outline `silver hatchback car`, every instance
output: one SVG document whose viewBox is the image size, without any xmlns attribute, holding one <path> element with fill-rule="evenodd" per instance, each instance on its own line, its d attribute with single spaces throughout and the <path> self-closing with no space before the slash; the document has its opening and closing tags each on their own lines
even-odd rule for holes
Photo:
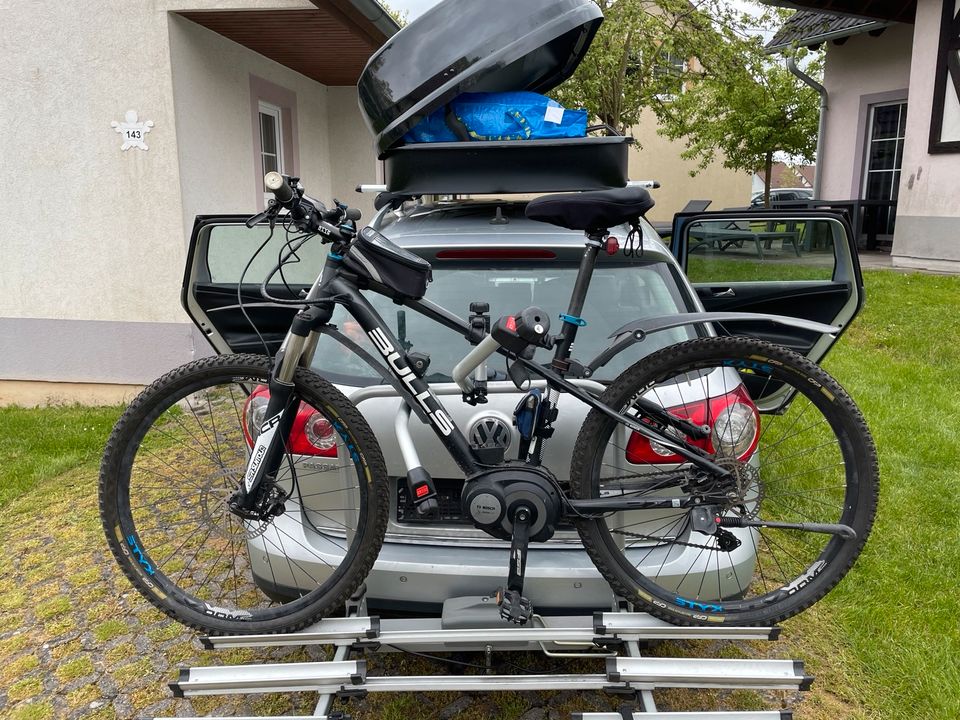
<svg viewBox="0 0 960 720">
<path fill-rule="evenodd" d="M 413 419 L 408 429 L 439 492 L 439 513 L 420 517 L 407 493 L 406 471 L 394 429 L 402 400 L 363 360 L 329 336 L 320 337 L 313 369 L 335 384 L 362 412 L 381 444 L 391 482 L 390 516 L 383 548 L 366 584 L 368 605 L 395 610 L 433 611 L 450 597 L 489 595 L 505 581 L 510 546 L 475 528 L 461 513 L 462 474 L 429 428 Z M 566 305 L 583 247 L 582 234 L 526 219 L 523 202 L 455 201 L 430 204 L 412 203 L 382 209 L 370 224 L 399 245 L 429 260 L 434 270 L 427 298 L 451 311 L 466 314 L 471 301 L 487 301 L 492 319 L 535 305 L 557 312 Z M 600 256 L 582 314 L 590 321 L 578 334 L 575 355 L 586 360 L 600 354 L 620 327 L 641 318 L 710 310 L 736 296 L 708 284 L 692 286 L 672 253 L 649 224 L 642 220 L 643 252 L 628 257 L 621 253 Z M 184 305 L 219 352 L 275 350 L 290 324 L 291 310 L 261 302 L 251 286 L 247 309 L 268 348 L 225 298 L 235 298 L 238 274 L 263 236 L 245 229 L 237 217 L 198 217 L 184 288 Z M 472 406 L 461 401 L 461 389 L 450 379 L 453 366 L 471 349 L 458 334 L 382 297 L 371 294 L 367 297 L 407 350 L 430 354 L 426 377 L 449 414 L 475 447 L 504 448 L 509 459 L 520 441 L 513 423 L 514 410 L 524 395 L 494 362 L 488 367 L 488 403 Z M 612 592 L 587 555 L 573 526 L 561 527 L 549 543 L 530 546 L 524 592 L 540 613 L 610 607 Z M 835 289 L 835 303 L 817 310 L 819 320 L 849 320 L 859 307 L 859 274 L 848 247 L 835 246 L 833 266 L 818 269 L 822 278 L 782 288 L 783 283 L 742 283 L 741 294 L 758 302 L 758 285 L 766 285 L 765 303 L 788 292 L 823 296 L 827 286 Z M 572 397 L 561 395 L 555 434 L 547 443 L 543 461 L 562 483 L 568 479 L 573 448 L 588 408 Z M 649 353 L 714 329 L 702 324 L 682 326 L 653 334 L 578 384 L 600 394 L 610 380 Z M 310 285 L 324 251 L 317 245 L 315 259 L 306 248 L 284 277 L 289 286 Z M 745 542 L 731 554 L 731 584 L 742 569 L 748 577 L 755 561 L 752 543 Z M 367 350 L 374 350 L 362 330 L 338 307 L 332 321 L 348 337 Z M 339 511 L 318 495 L 306 511 L 319 529 Z M 279 548 L 249 540 L 254 575 Z M 796 337 L 792 345 L 816 358 L 830 345 L 819 337 Z M 303 456 L 297 462 L 324 473 L 324 458 Z M 698 572 L 696 556 L 675 559 L 692 576 Z M 331 565 L 336 565 L 337 542 L 312 551 L 331 554 Z M 260 281 L 268 267 L 249 269 L 250 278 Z M 294 520 L 287 530 L 292 536 L 303 531 Z M 256 412 L 256 392 L 244 412 Z M 721 261 L 728 264 L 737 252 L 727 250 Z M 854 282 L 836 282 L 837 277 L 849 273 Z M 317 563 L 306 555 L 297 564 Z M 256 429 L 256 417 L 245 418 Z M 625 238 L 626 228 L 613 233 Z"/>
</svg>

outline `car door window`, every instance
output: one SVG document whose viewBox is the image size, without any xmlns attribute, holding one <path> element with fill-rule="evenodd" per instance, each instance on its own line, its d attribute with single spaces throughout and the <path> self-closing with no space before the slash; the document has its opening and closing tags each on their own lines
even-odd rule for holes
<svg viewBox="0 0 960 720">
<path fill-rule="evenodd" d="M 854 240 L 845 217 L 831 211 L 790 209 L 779 211 L 718 211 L 689 216 L 678 214 L 674 219 L 672 247 L 705 310 L 709 312 L 751 314 L 712 322 L 718 334 L 755 337 L 786 346 L 819 363 L 862 307 L 863 285 Z M 762 314 L 784 316 L 821 323 L 826 326 L 822 332 L 763 319 Z"/>
<path fill-rule="evenodd" d="M 825 220 L 746 220 L 720 220 L 697 220 L 689 225 L 686 264 L 687 276 L 692 283 L 740 282 L 810 280 L 831 280 L 834 275 L 836 260 L 833 232 L 830 222 Z"/>
<path fill-rule="evenodd" d="M 216 225 L 210 229 L 207 259 L 210 283 L 237 284 L 243 275 L 244 284 L 260 284 L 274 268 L 289 249 L 287 234 L 279 224 L 272 233 L 268 225 L 259 225 L 250 230 L 243 224 L 231 225 Z M 298 249 L 289 262 L 283 266 L 283 277 L 277 274 L 271 279 L 272 284 L 296 286 L 312 285 L 323 265 L 327 250 L 319 240 L 314 238 Z"/>
</svg>

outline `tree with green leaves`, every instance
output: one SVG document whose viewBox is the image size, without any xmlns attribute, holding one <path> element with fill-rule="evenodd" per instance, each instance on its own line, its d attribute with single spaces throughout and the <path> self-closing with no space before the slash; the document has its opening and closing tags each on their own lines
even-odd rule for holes
<svg viewBox="0 0 960 720">
<path fill-rule="evenodd" d="M 765 179 L 764 202 L 769 207 L 771 171 L 775 153 L 782 153 L 798 161 L 811 162 L 815 156 L 819 118 L 819 99 L 817 93 L 804 84 L 781 63 L 766 57 L 724 79 L 706 77 L 697 82 L 695 91 L 683 94 L 657 111 L 661 135 L 686 142 L 683 158 L 697 160 L 701 168 L 715 159 L 719 150 L 724 166 L 747 171 L 762 171 Z M 805 72 L 813 76 L 821 74 L 821 62 L 818 57 L 807 65 Z"/>
<path fill-rule="evenodd" d="M 697 160 L 702 169 L 720 154 L 725 167 L 753 172 L 765 167 L 768 198 L 772 155 L 778 152 L 802 159 L 810 158 L 816 141 L 818 104 L 816 94 L 764 53 L 762 40 L 751 31 L 758 26 L 775 27 L 784 21 L 784 11 L 757 7 L 756 12 L 745 12 L 722 0 L 595 0 L 606 16 L 591 47 L 573 77 L 557 89 L 556 98 L 567 105 L 584 107 L 602 122 L 623 133 L 639 123 L 644 108 L 653 110 L 664 136 L 687 143 L 682 157 Z"/>
</svg>

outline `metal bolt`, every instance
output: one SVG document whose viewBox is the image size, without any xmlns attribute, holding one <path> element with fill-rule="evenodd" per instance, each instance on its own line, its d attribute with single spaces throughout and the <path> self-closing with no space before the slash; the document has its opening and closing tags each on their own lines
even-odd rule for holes
<svg viewBox="0 0 960 720">
<path fill-rule="evenodd" d="M 401 583 L 406 583 L 407 581 L 407 577 L 405 576 L 399 576 L 401 577 L 399 579 Z"/>
</svg>

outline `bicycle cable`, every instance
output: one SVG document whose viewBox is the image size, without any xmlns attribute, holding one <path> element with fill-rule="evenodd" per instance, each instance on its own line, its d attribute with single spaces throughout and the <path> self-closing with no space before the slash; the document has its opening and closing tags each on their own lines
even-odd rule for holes
<svg viewBox="0 0 960 720">
<path fill-rule="evenodd" d="M 237 285 L 237 294 L 238 304 L 240 311 L 259 339 L 264 349 L 264 353 L 267 357 L 271 356 L 269 347 L 259 330 L 247 312 L 243 304 L 242 289 L 244 279 L 254 261 L 272 239 L 274 232 L 274 221 L 270 222 L 270 231 L 268 236 L 252 255 L 248 261 L 241 275 Z"/>
</svg>

